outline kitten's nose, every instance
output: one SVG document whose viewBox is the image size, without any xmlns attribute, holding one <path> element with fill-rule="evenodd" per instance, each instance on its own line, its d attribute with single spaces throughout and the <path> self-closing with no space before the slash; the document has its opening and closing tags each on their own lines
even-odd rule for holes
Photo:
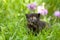
<svg viewBox="0 0 60 40">
<path fill-rule="evenodd" d="M 32 22 L 35 22 L 35 20 L 32 20 Z"/>
<path fill-rule="evenodd" d="M 33 23 L 36 23 L 36 20 L 32 20 Z"/>
<path fill-rule="evenodd" d="M 34 17 L 30 17 L 30 19 L 29 19 L 32 23 L 36 23 L 36 17 L 32 16 Z"/>
</svg>

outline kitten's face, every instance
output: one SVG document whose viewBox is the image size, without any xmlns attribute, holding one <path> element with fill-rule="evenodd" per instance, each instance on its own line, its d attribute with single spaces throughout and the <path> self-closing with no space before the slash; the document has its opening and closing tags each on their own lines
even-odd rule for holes
<svg viewBox="0 0 60 40">
<path fill-rule="evenodd" d="M 40 14 L 26 14 L 27 21 L 31 23 L 35 23 L 39 20 L 40 16 Z"/>
</svg>

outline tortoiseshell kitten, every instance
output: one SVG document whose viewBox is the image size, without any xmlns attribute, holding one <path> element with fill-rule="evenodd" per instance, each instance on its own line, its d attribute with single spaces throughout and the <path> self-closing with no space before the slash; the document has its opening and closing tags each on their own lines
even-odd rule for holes
<svg viewBox="0 0 60 40">
<path fill-rule="evenodd" d="M 27 22 L 28 28 L 31 30 L 33 30 L 33 32 L 39 33 L 39 31 L 41 31 L 44 27 L 45 29 L 46 23 L 47 22 L 41 21 L 40 20 L 40 14 L 37 14 L 34 13 L 30 14 L 26 14 Z"/>
</svg>

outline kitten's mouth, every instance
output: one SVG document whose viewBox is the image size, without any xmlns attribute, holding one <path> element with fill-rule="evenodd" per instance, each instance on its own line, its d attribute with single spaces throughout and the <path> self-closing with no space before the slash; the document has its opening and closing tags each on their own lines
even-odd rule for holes
<svg viewBox="0 0 60 40">
<path fill-rule="evenodd" d="M 34 28 L 37 28 L 37 24 L 35 23 L 31 23 L 29 24 L 33 25 Z"/>
<path fill-rule="evenodd" d="M 38 23 L 35 21 L 36 22 L 31 22 L 34 24 Z"/>
<path fill-rule="evenodd" d="M 31 25 L 36 25 L 38 23 L 36 22 L 30 22 Z"/>
</svg>

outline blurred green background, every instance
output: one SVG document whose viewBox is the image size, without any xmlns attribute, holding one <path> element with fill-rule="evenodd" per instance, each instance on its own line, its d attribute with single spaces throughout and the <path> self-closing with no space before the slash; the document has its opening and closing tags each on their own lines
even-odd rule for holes
<svg viewBox="0 0 60 40">
<path fill-rule="evenodd" d="M 60 20 L 59 22 L 60 19 L 56 19 L 53 15 L 54 11 L 56 10 L 60 10 L 60 0 L 0 0 L 0 40 L 60 40 Z M 44 20 L 47 20 L 50 15 L 52 18 L 52 20 L 48 22 L 53 24 L 51 26 L 52 28 L 46 31 L 44 29 L 43 32 L 39 33 L 38 36 L 35 36 L 31 34 L 27 34 L 28 30 L 26 25 L 26 21 L 25 14 L 28 13 L 29 13 L 29 11 L 26 6 L 28 4 L 34 2 L 34 1 L 38 3 L 38 4 L 42 4 L 44 1 L 46 3 L 45 7 L 49 10 L 48 11 L 47 19 Z M 56 22 L 57 20 L 58 22 L 59 23 Z"/>
</svg>

